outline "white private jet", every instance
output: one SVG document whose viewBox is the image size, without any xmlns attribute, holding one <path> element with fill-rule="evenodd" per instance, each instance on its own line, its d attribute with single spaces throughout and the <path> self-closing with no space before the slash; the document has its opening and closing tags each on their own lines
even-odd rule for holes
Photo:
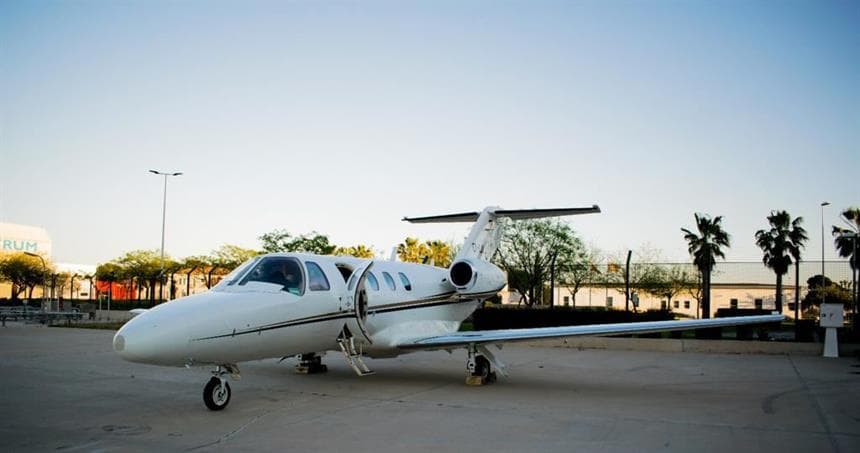
<svg viewBox="0 0 860 453">
<path fill-rule="evenodd" d="M 135 316 L 114 335 L 113 348 L 122 358 L 135 362 L 168 366 L 214 366 L 213 376 L 204 388 L 204 401 L 209 410 L 222 410 L 228 405 L 231 395 L 228 377 L 239 378 L 238 362 L 272 358 L 301 357 L 297 371 L 310 373 L 326 371 L 319 357 L 327 351 L 341 351 L 350 367 L 361 377 L 372 373 L 362 356 L 377 358 L 393 357 L 416 350 L 467 349 L 467 383 L 482 384 L 495 380 L 495 369 L 504 374 L 504 368 L 487 346 L 510 342 L 561 337 L 634 334 L 782 321 L 781 314 L 730 318 L 459 332 L 460 324 L 488 297 L 495 295 L 507 284 L 504 273 L 489 261 L 499 245 L 502 218 L 516 220 L 601 212 L 598 206 L 584 208 L 509 210 L 492 207 L 476 212 L 403 219 L 412 223 L 475 222 L 449 270 L 422 264 L 281 252 L 256 257 L 237 268 L 209 291 L 164 303 Z"/>
</svg>

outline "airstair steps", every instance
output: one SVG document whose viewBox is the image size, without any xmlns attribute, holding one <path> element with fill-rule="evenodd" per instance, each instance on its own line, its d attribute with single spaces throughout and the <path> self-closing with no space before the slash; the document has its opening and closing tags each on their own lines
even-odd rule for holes
<svg viewBox="0 0 860 453">
<path fill-rule="evenodd" d="M 348 330 L 345 325 L 344 328 L 337 340 L 339 347 L 343 353 L 346 360 L 350 367 L 355 371 L 358 376 L 366 376 L 374 373 L 365 363 L 362 358 L 362 352 L 359 347 L 356 346 L 355 339 Z"/>
</svg>

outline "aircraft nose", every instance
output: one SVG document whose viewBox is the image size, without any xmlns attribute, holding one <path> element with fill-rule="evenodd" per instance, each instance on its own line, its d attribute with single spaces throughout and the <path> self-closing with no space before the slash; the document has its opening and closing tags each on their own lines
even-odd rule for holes
<svg viewBox="0 0 860 453">
<path fill-rule="evenodd" d="M 156 313 L 144 313 L 128 321 L 115 335 L 113 339 L 113 349 L 123 359 L 134 362 L 167 365 L 182 361 L 181 357 L 182 351 L 182 343 L 170 326 L 164 323 L 160 316 L 150 316 Z"/>
<path fill-rule="evenodd" d="M 153 329 L 147 329 L 149 323 L 145 322 L 142 316 L 138 316 L 125 324 L 115 335 L 113 341 L 113 347 L 115 352 L 120 355 L 123 359 L 135 362 L 149 362 L 155 352 L 155 336 L 153 332 L 157 327 L 153 326 Z"/>
</svg>

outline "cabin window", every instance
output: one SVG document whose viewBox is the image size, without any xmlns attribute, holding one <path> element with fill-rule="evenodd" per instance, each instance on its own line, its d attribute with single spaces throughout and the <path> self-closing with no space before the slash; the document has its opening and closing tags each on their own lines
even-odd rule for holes
<svg viewBox="0 0 860 453">
<path fill-rule="evenodd" d="M 348 282 L 349 277 L 352 275 L 352 269 L 344 265 L 340 264 L 336 264 L 336 266 L 338 270 L 342 276 L 345 283 Z"/>
<path fill-rule="evenodd" d="M 347 285 L 349 291 L 353 291 L 354 290 L 357 283 L 358 275 L 357 273 L 353 273 L 351 277 L 350 277 Z"/>
<path fill-rule="evenodd" d="M 382 272 L 383 278 L 385 280 L 386 284 L 390 290 L 394 291 L 396 288 L 394 280 L 391 275 L 387 272 Z"/>
<path fill-rule="evenodd" d="M 325 274 L 317 263 L 309 261 L 305 263 L 308 271 L 308 288 L 312 291 L 326 291 L 330 290 L 330 284 Z"/>
<path fill-rule="evenodd" d="M 400 272 L 398 274 L 401 281 L 404 287 L 407 291 L 411 291 L 412 287 L 410 282 L 406 275 L 404 273 Z"/>
<path fill-rule="evenodd" d="M 367 282 L 372 290 L 377 291 L 379 290 L 379 284 L 377 279 L 373 273 L 369 271 L 367 278 Z"/>
<path fill-rule="evenodd" d="M 303 276 L 300 264 L 295 258 L 287 257 L 280 257 L 275 256 L 261 259 L 256 266 L 247 273 L 242 279 L 239 285 L 244 285 L 250 282 L 260 282 L 273 284 L 282 286 L 284 291 L 297 295 L 303 294 Z"/>
</svg>

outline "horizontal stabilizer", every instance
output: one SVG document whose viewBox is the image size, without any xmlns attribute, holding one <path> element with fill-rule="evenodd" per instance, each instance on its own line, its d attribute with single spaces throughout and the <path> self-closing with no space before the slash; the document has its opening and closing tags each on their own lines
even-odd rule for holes
<svg viewBox="0 0 860 453">
<path fill-rule="evenodd" d="M 592 205 L 591 207 L 579 208 L 528 209 L 514 210 L 496 209 L 491 212 L 497 218 L 508 218 L 516 220 L 575 215 L 597 213 L 601 212 L 598 205 Z M 467 222 L 475 222 L 479 218 L 480 212 L 467 212 L 461 213 L 433 216 L 419 217 L 410 218 L 406 217 L 402 220 L 413 223 L 444 223 Z"/>
<path fill-rule="evenodd" d="M 404 216 L 403 221 L 414 223 L 446 223 L 469 222 L 473 222 L 477 220 L 479 216 L 480 212 L 468 212 L 464 213 L 453 214 L 432 216 L 408 218 Z"/>
<path fill-rule="evenodd" d="M 504 210 L 497 210 L 494 214 L 498 217 L 504 217 L 516 220 L 552 217 L 598 213 L 602 212 L 597 204 L 590 207 L 582 208 L 567 208 L 545 209 Z"/>
</svg>

